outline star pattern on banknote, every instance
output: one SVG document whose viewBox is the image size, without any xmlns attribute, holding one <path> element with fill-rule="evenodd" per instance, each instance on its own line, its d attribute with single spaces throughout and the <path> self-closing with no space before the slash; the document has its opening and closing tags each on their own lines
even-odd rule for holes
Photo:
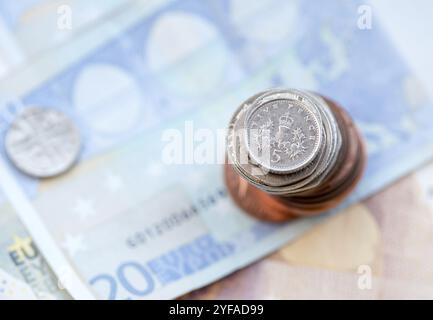
<svg viewBox="0 0 433 320">
<path fill-rule="evenodd" d="M 114 172 L 107 172 L 105 176 L 105 186 L 111 193 L 115 193 L 123 189 L 124 187 L 124 182 L 122 178 L 118 175 L 113 173 Z"/>
<path fill-rule="evenodd" d="M 73 212 L 78 215 L 81 220 L 84 220 L 91 216 L 95 215 L 96 212 L 94 206 L 93 201 L 90 201 L 92 200 L 85 198 L 81 197 L 76 200 L 75 206 L 73 208 Z"/>
<path fill-rule="evenodd" d="M 87 250 L 87 248 L 84 242 L 84 240 L 83 236 L 78 234 L 76 235 L 66 234 L 65 237 L 64 241 L 62 242 L 62 246 L 67 252 L 70 257 L 74 257 L 79 253 Z"/>
</svg>

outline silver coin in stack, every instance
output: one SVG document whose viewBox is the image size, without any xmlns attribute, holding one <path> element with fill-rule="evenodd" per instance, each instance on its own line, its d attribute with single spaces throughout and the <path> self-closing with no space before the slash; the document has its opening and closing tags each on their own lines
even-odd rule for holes
<svg viewBox="0 0 433 320">
<path fill-rule="evenodd" d="M 322 124 L 325 134 L 324 145 L 325 147 L 323 152 L 319 161 L 319 165 L 310 176 L 302 181 L 295 184 L 291 184 L 280 190 L 280 193 L 291 194 L 312 189 L 318 186 L 324 179 L 334 163 L 334 159 L 337 154 L 338 144 L 338 129 L 336 126 L 336 122 L 333 116 L 324 100 L 306 92 L 304 94 L 305 99 L 311 99 L 318 107 L 322 116 Z"/>
<path fill-rule="evenodd" d="M 57 110 L 50 108 L 34 107 L 30 107 L 25 109 L 14 119 L 5 136 L 5 146 L 6 154 L 14 165 L 21 171 L 28 175 L 38 178 L 47 178 L 59 175 L 70 169 L 77 159 L 80 151 L 80 138 L 79 131 L 69 117 Z"/>
<path fill-rule="evenodd" d="M 324 99 L 314 93 L 292 89 L 272 89 L 252 96 L 240 106 L 234 115 L 230 123 L 228 139 L 228 155 L 233 164 L 236 171 L 245 179 L 255 186 L 271 194 L 287 196 L 314 189 L 326 178 L 335 166 L 343 142 L 339 126 L 332 112 Z"/>
<path fill-rule="evenodd" d="M 245 120 L 246 134 L 246 144 L 251 158 L 258 164 L 272 173 L 283 174 L 287 174 L 300 170 L 309 164 L 318 154 L 321 144 L 321 137 L 322 139 L 320 120 L 312 107 L 304 102 L 294 99 L 290 93 L 278 92 L 273 92 L 265 97 L 260 97 L 248 112 Z"/>
<path fill-rule="evenodd" d="M 310 96 L 317 101 L 317 103 L 321 105 L 321 110 L 323 113 L 323 119 L 326 119 L 327 124 L 324 125 L 328 127 L 330 137 L 329 146 L 329 154 L 327 158 L 324 162 L 323 171 L 319 172 L 319 173 L 307 187 L 297 189 L 297 192 L 306 191 L 314 188 L 321 184 L 324 179 L 335 166 L 342 143 L 342 139 L 340 131 L 336 120 L 332 112 L 326 102 L 321 97 L 311 93 L 305 93 Z"/>
</svg>

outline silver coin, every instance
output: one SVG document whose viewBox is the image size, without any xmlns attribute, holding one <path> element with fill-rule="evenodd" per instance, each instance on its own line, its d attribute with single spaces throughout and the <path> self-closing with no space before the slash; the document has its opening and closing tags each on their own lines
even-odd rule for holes
<svg viewBox="0 0 433 320">
<path fill-rule="evenodd" d="M 330 153 L 328 158 L 325 163 L 325 169 L 316 177 L 315 181 L 309 184 L 307 188 L 301 188 L 297 190 L 298 192 L 303 191 L 314 188 L 321 184 L 323 180 L 327 177 L 330 172 L 334 167 L 341 149 L 342 141 L 341 133 L 338 126 L 337 121 L 334 116 L 324 99 L 317 95 L 312 93 L 305 93 L 308 94 L 314 99 L 321 105 L 321 110 L 324 115 L 323 119 L 325 119 L 329 123 L 328 126 L 331 130 L 331 134 Z"/>
<path fill-rule="evenodd" d="M 308 178 L 299 183 L 294 184 L 290 184 L 280 190 L 281 193 L 295 193 L 311 189 L 317 186 L 320 182 L 324 180 L 334 165 L 341 146 L 341 135 L 335 119 L 326 102 L 321 97 L 309 92 L 303 92 L 304 99 L 310 99 L 317 107 L 321 113 L 322 125 L 326 137 L 322 140 L 326 150 L 321 155 L 320 164 Z"/>
<path fill-rule="evenodd" d="M 227 139 L 227 149 L 228 161 L 233 164 L 236 171 L 248 181 L 254 184 L 261 184 L 261 180 L 257 177 L 257 173 L 262 169 L 253 164 L 250 160 L 246 148 L 243 137 L 244 137 L 243 131 L 244 129 L 243 125 L 244 121 L 245 113 L 251 105 L 252 100 L 260 94 L 258 94 L 244 102 L 235 112 L 229 124 Z"/>
<path fill-rule="evenodd" d="M 318 181 L 322 181 L 325 177 L 327 172 L 330 167 L 330 163 L 332 159 L 336 147 L 337 139 L 337 133 L 335 125 L 336 125 L 335 120 L 329 112 L 328 108 L 325 102 L 322 99 L 321 101 L 314 99 L 313 101 L 316 103 L 322 115 L 322 126 L 326 134 L 326 138 L 323 140 L 326 147 L 321 159 L 319 161 L 319 166 L 315 169 L 314 173 L 307 178 L 300 182 L 289 186 L 280 191 L 287 194 L 292 193 L 296 193 L 300 191 L 305 191 L 314 188 L 317 184 Z M 306 92 L 305 97 L 306 99 L 311 98 L 315 98 Z"/>
<path fill-rule="evenodd" d="M 248 111 L 253 105 L 253 101 L 255 101 L 260 94 L 250 98 L 242 104 L 234 114 L 229 124 L 227 140 L 227 148 L 229 161 L 234 165 L 234 169 L 245 179 L 257 187 L 270 193 L 276 194 L 282 192 L 288 184 L 293 184 L 310 176 L 315 170 L 323 157 L 322 152 L 326 145 L 322 143 L 319 150 L 320 154 L 316 157 L 305 167 L 295 172 L 288 174 L 276 174 L 265 170 L 252 159 L 248 157 L 248 152 L 246 149 L 243 132 L 245 131 L 245 118 Z"/>
<path fill-rule="evenodd" d="M 276 92 L 263 98 L 261 97 L 250 110 L 245 120 L 246 134 L 246 144 L 250 155 L 252 159 L 261 166 L 274 173 L 283 174 L 290 173 L 301 169 L 310 163 L 317 155 L 321 142 L 321 130 L 320 120 L 312 109 L 312 107 L 303 101 L 287 98 L 280 92 Z"/>
<path fill-rule="evenodd" d="M 24 110 L 15 118 L 7 132 L 5 138 L 5 150 L 12 163 L 21 171 L 31 176 L 41 178 L 53 177 L 62 173 L 69 169 L 74 163 L 79 155 L 80 147 L 80 138 L 79 131 L 71 120 L 64 114 L 56 110 L 48 108 L 31 107 Z"/>
</svg>

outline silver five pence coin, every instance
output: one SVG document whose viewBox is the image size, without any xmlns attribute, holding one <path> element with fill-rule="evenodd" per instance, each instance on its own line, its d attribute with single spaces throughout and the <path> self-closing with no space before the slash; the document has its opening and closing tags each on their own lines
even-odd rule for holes
<svg viewBox="0 0 433 320">
<path fill-rule="evenodd" d="M 319 129 L 320 125 L 319 121 L 313 113 L 302 102 L 283 100 L 274 100 L 266 103 L 255 109 L 249 117 L 246 124 L 248 133 L 247 142 L 251 157 L 262 166 L 276 173 L 289 173 L 300 169 L 306 166 L 317 155 L 320 145 Z"/>
</svg>

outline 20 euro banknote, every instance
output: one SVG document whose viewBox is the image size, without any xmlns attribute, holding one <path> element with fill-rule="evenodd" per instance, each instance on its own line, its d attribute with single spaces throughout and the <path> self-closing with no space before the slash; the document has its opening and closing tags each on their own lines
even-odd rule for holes
<svg viewBox="0 0 433 320">
<path fill-rule="evenodd" d="M 68 114 L 79 125 L 84 145 L 79 160 L 73 171 L 51 180 L 33 179 L 18 172 L 2 153 L 0 180 L 20 216 L 53 269 L 59 274 L 67 261 L 72 273 L 64 284 L 75 298 L 89 298 L 93 296 L 113 299 L 172 298 L 215 280 L 269 253 L 305 231 L 324 217 L 303 219 L 281 225 L 263 223 L 249 217 L 235 207 L 227 196 L 222 178 L 223 144 L 219 143 L 217 131 L 225 127 L 232 112 L 247 97 L 269 86 L 303 87 L 331 96 L 347 108 L 363 132 L 369 148 L 369 163 L 365 177 L 347 204 L 372 193 L 428 159 L 433 155 L 433 129 L 429 124 L 433 109 L 413 75 L 378 24 L 372 29 L 360 29 L 357 25 L 359 1 L 351 1 L 342 6 L 335 0 L 318 12 L 314 2 L 280 1 L 269 0 L 253 6 L 245 1 L 176 1 L 163 3 L 152 13 L 140 2 L 65 46 L 36 60 L 0 84 L 2 98 L 2 134 L 17 112 L 34 105 L 56 108 Z M 168 147 L 179 148 L 181 156 L 165 161 Z M 211 157 L 195 157 L 208 149 L 214 150 Z"/>
</svg>

